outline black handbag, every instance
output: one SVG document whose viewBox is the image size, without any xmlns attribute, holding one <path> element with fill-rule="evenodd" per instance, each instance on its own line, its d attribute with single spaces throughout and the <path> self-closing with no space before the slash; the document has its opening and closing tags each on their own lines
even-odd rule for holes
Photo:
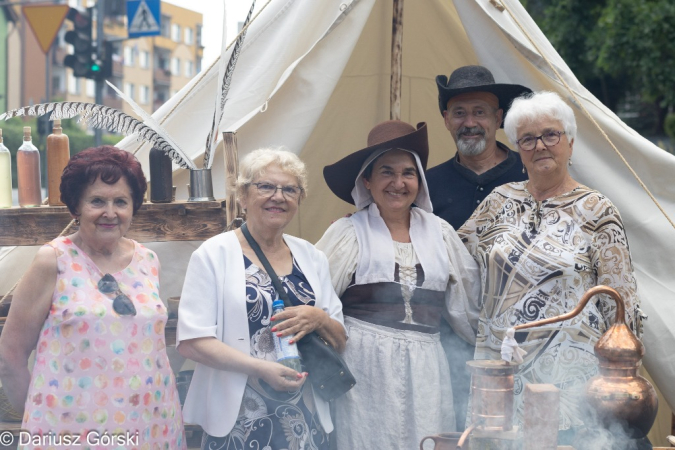
<svg viewBox="0 0 675 450">
<path fill-rule="evenodd" d="M 296 342 L 302 362 L 309 374 L 308 379 L 317 394 L 326 401 L 330 401 L 346 393 L 355 385 L 356 380 L 345 362 L 337 351 L 324 339 L 315 332 L 311 332 Z M 257 243 L 251 235 L 245 222 L 241 227 L 242 232 L 264 267 L 274 285 L 277 292 L 284 302 L 285 308 L 293 306 L 277 275 Z"/>
</svg>

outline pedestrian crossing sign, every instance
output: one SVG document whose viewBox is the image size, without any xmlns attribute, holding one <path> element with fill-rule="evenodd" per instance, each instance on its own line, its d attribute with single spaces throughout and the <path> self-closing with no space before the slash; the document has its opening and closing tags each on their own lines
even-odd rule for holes
<svg viewBox="0 0 675 450">
<path fill-rule="evenodd" d="M 127 9 L 128 37 L 133 38 L 145 36 L 161 35 L 161 30 L 160 22 L 161 18 L 160 9 L 161 4 L 161 0 L 127 0 Z"/>
</svg>

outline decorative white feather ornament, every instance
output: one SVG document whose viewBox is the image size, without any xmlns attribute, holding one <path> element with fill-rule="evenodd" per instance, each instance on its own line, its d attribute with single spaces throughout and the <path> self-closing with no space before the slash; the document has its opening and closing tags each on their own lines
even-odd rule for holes
<svg viewBox="0 0 675 450">
<path fill-rule="evenodd" d="M 215 148 L 215 144 L 218 136 L 218 128 L 222 119 L 223 113 L 233 74 L 243 43 L 246 33 L 245 29 L 238 37 L 235 43 L 230 59 L 225 64 L 225 59 L 221 57 L 219 65 L 219 77 L 220 81 L 218 91 L 221 95 L 216 98 L 216 103 L 210 132 L 207 137 L 204 154 L 204 168 L 210 169 L 213 163 L 212 156 L 212 152 Z M 250 9 L 243 25 L 244 29 L 251 20 L 255 5 L 255 0 L 253 0 Z M 224 28 L 223 33 L 221 56 L 226 54 L 227 48 L 226 30 Z M 225 16 L 223 21 L 225 24 Z"/>
<path fill-rule="evenodd" d="M 180 154 L 181 154 L 184 159 L 192 161 L 188 156 L 163 127 L 159 122 L 158 122 L 131 98 L 124 93 L 113 84 L 106 80 L 106 82 L 118 95 L 122 99 L 130 105 L 135 113 L 142 119 L 145 124 L 149 126 L 154 130 Z M 197 168 L 194 164 L 192 168 Z"/>
<path fill-rule="evenodd" d="M 27 106 L 6 112 L 0 115 L 0 120 L 5 120 L 18 116 L 41 116 L 51 112 L 50 120 L 71 118 L 80 115 L 79 121 L 83 121 L 93 127 L 105 129 L 128 135 L 137 134 L 137 139 L 152 143 L 152 145 L 168 154 L 171 159 L 182 168 L 191 169 L 196 169 L 195 165 L 181 150 L 170 143 L 165 139 L 166 133 L 162 134 L 136 119 L 118 110 L 106 106 L 89 103 L 75 102 L 57 102 L 53 103 L 46 103 Z"/>
</svg>

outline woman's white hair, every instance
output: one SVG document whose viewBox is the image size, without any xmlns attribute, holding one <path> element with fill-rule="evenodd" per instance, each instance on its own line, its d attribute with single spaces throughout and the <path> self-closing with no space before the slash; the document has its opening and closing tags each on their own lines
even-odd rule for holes
<svg viewBox="0 0 675 450">
<path fill-rule="evenodd" d="M 546 91 L 538 91 L 540 92 L 529 93 L 514 99 L 509 109 L 504 122 L 504 130 L 509 140 L 515 145 L 516 140 L 518 140 L 517 132 L 517 128 L 521 126 L 527 122 L 536 120 L 543 117 L 557 120 L 561 123 L 567 137 L 571 141 L 576 137 L 577 127 L 573 109 L 563 101 L 557 93 Z"/>
<path fill-rule="evenodd" d="M 236 184 L 238 198 L 242 198 L 246 196 L 248 188 L 255 179 L 263 176 L 268 168 L 274 166 L 279 168 L 284 172 L 296 178 L 298 186 L 302 188 L 302 191 L 299 200 L 303 200 L 307 194 L 307 173 L 305 164 L 301 161 L 297 155 L 289 151 L 283 147 L 277 148 L 262 148 L 254 151 L 246 155 L 240 164 L 239 175 Z"/>
</svg>

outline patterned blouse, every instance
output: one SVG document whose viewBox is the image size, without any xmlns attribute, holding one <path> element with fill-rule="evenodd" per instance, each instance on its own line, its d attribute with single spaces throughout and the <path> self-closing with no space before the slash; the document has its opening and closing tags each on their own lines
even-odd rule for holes
<svg viewBox="0 0 675 450">
<path fill-rule="evenodd" d="M 283 449 L 290 450 L 328 450 L 329 444 L 328 437 L 321 427 L 314 402 L 312 391 L 304 385 L 297 392 L 282 392 L 276 391 L 262 380 L 249 377 L 236 423 L 230 434 L 224 437 L 214 437 L 204 433 L 201 448 L 205 450 Z M 271 330 L 272 302 L 278 298 L 277 292 L 268 274 L 244 256 L 245 265 L 247 314 L 249 319 L 250 349 L 252 357 L 269 361 L 276 361 L 274 342 Z M 315 306 L 315 294 L 294 258 L 292 273 L 279 277 L 293 306 L 305 305 Z"/>
<path fill-rule="evenodd" d="M 458 234 L 481 267 L 482 308 L 479 320 L 475 359 L 500 360 L 501 342 L 507 329 L 513 326 L 563 314 L 573 309 L 586 291 L 597 285 L 608 285 L 617 290 L 626 303 L 626 324 L 641 337 L 639 300 L 626 236 L 618 210 L 608 199 L 598 192 L 582 185 L 562 195 L 538 202 L 527 190 L 527 182 L 516 182 L 498 187 L 484 200 L 465 224 L 458 230 Z M 515 378 L 517 421 L 522 423 L 523 386 L 528 383 L 550 383 L 561 389 L 560 410 L 560 430 L 582 425 L 579 403 L 585 383 L 598 372 L 594 346 L 602 334 L 613 324 L 616 307 L 613 299 L 603 294 L 592 299 L 578 316 L 564 322 L 525 330 L 521 334 L 527 339 L 519 346 L 528 352 Z"/>
</svg>

